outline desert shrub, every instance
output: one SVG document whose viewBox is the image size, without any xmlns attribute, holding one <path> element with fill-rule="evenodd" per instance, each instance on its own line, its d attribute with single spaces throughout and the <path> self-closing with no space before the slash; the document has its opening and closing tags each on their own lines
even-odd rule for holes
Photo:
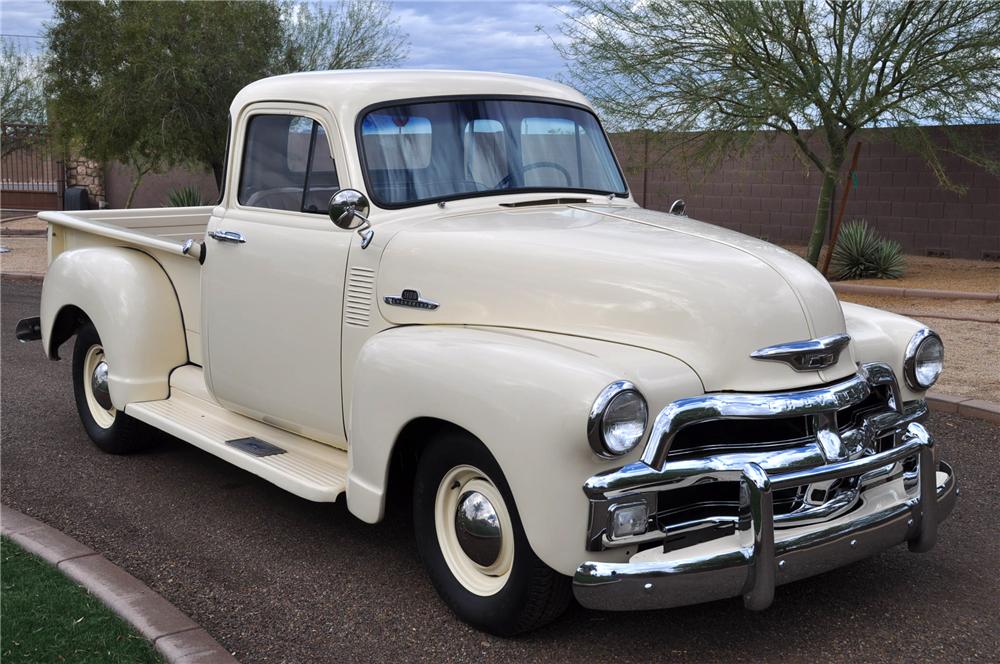
<svg viewBox="0 0 1000 664">
<path fill-rule="evenodd" d="M 901 278 L 905 271 L 905 263 L 900 244 L 883 238 L 862 219 L 849 221 L 841 231 L 831 261 L 831 275 L 836 279 L 843 280 L 868 278 L 891 279 Z"/>
<path fill-rule="evenodd" d="M 190 207 L 206 205 L 208 201 L 204 201 L 200 193 L 196 187 L 192 186 L 185 186 L 170 191 L 168 194 L 167 206 L 176 207 Z"/>
</svg>

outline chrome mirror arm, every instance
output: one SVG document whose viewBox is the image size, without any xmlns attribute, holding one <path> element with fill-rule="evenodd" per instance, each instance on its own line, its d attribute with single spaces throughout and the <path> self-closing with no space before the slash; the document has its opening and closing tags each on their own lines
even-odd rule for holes
<svg viewBox="0 0 1000 664">
<path fill-rule="evenodd" d="M 361 248 L 366 249 L 370 244 L 374 237 L 374 232 L 367 217 L 354 210 L 354 216 L 362 220 L 364 222 L 356 230 L 361 239 Z"/>
</svg>

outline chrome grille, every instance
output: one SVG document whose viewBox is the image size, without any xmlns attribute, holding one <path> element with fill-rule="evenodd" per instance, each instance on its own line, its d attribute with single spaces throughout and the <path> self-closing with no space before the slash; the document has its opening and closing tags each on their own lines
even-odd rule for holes
<svg viewBox="0 0 1000 664">
<path fill-rule="evenodd" d="M 588 548 L 595 551 L 614 546 L 684 546 L 727 534 L 738 527 L 741 479 L 748 464 L 757 465 L 766 472 L 790 473 L 858 459 L 891 449 L 898 444 L 906 427 L 926 414 L 925 402 L 902 403 L 894 374 L 886 364 L 863 365 L 855 376 L 832 385 L 794 392 L 761 394 L 713 394 L 671 402 L 658 416 L 640 462 L 592 477 L 583 488 L 592 502 Z M 791 527 L 830 520 L 853 510 L 865 485 L 901 475 L 902 463 L 876 472 L 798 486 L 788 486 L 773 492 L 775 527 Z M 644 500 L 650 520 L 646 534 L 609 540 L 606 514 L 611 506 L 623 500 Z"/>
</svg>

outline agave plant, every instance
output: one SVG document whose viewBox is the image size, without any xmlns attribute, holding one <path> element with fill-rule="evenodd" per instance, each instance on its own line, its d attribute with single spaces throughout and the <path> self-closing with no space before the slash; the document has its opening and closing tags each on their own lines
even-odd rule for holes
<svg viewBox="0 0 1000 664">
<path fill-rule="evenodd" d="M 905 273 L 905 264 L 900 243 L 881 238 L 863 219 L 849 221 L 841 232 L 831 260 L 831 272 L 835 279 L 843 280 L 869 278 L 890 279 L 900 278 Z"/>
<path fill-rule="evenodd" d="M 167 206 L 176 207 L 192 207 L 201 206 L 206 204 L 197 188 L 193 186 L 185 186 L 170 191 L 168 195 Z"/>
</svg>

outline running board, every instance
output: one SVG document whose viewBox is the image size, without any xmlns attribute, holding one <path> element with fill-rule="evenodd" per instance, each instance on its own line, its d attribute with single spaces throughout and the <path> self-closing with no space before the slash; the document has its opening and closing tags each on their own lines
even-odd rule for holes
<svg viewBox="0 0 1000 664">
<path fill-rule="evenodd" d="M 348 455 L 346 451 L 271 426 L 225 409 L 212 399 L 205 388 L 200 368 L 190 365 L 175 370 L 172 375 L 170 397 L 164 400 L 127 404 L 125 413 L 154 427 L 194 445 L 305 499 L 318 502 L 333 502 L 345 491 L 347 482 Z"/>
</svg>

